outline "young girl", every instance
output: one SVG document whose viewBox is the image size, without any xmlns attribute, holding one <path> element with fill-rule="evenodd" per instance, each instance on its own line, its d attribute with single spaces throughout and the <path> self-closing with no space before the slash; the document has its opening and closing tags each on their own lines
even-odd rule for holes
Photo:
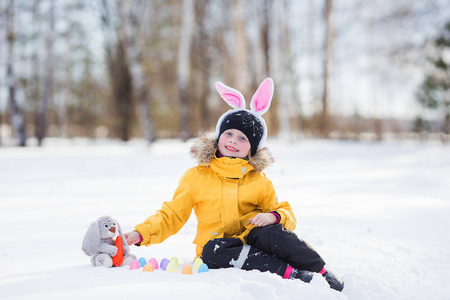
<svg viewBox="0 0 450 300">
<path fill-rule="evenodd" d="M 262 82 L 251 101 L 251 110 L 245 110 L 245 99 L 240 92 L 218 82 L 216 88 L 224 100 L 234 108 L 221 116 L 217 123 L 215 135 L 204 135 L 192 146 L 191 152 L 199 162 L 198 166 L 190 169 L 184 174 L 174 195 L 172 201 L 164 202 L 162 208 L 142 223 L 137 225 L 134 231 L 125 234 L 128 244 L 145 245 L 158 244 L 179 231 L 189 218 L 193 209 L 198 221 L 197 235 L 193 243 L 197 245 L 196 253 L 211 269 L 232 267 L 250 270 L 270 271 L 285 278 L 299 279 L 310 283 L 313 271 L 322 274 L 333 289 L 342 291 L 344 285 L 342 281 L 324 268 L 325 262 L 313 248 L 294 234 L 296 219 L 288 202 L 278 202 L 273 185 L 262 171 L 274 161 L 271 155 L 263 145 L 267 136 L 267 127 L 261 115 L 268 110 L 273 94 L 273 80 L 268 78 Z"/>
</svg>

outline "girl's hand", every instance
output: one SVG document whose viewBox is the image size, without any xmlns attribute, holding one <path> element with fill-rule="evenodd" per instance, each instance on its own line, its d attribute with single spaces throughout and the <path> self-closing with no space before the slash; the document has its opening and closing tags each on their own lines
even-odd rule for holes
<svg viewBox="0 0 450 300">
<path fill-rule="evenodd" d="M 135 245 L 133 244 L 139 243 L 141 238 L 139 233 L 136 231 L 132 231 L 130 232 L 124 234 L 124 235 L 126 239 L 128 245 Z"/>
<path fill-rule="evenodd" d="M 277 220 L 277 217 L 275 216 L 271 213 L 258 213 L 254 218 L 250 218 L 249 221 L 252 225 L 257 225 L 255 226 L 261 227 L 274 224 Z"/>
</svg>

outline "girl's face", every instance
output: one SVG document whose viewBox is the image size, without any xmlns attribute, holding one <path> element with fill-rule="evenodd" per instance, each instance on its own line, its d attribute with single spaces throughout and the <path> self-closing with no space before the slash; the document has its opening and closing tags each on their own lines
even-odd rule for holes
<svg viewBox="0 0 450 300">
<path fill-rule="evenodd" d="M 250 151 L 251 147 L 250 143 L 247 138 L 246 135 L 239 130 L 235 129 L 228 129 L 221 134 L 219 138 L 218 145 L 219 152 L 224 156 L 231 157 L 243 158 L 247 157 Z"/>
</svg>

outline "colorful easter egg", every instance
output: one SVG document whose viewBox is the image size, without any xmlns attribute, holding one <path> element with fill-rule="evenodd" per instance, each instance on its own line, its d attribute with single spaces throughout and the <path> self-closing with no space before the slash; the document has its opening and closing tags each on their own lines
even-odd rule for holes
<svg viewBox="0 0 450 300">
<path fill-rule="evenodd" d="M 158 263 L 156 259 L 155 258 L 151 258 L 147 261 L 152 264 L 154 268 L 154 270 L 157 270 L 158 268 Z"/>
<path fill-rule="evenodd" d="M 152 272 L 154 271 L 154 267 L 152 263 L 150 263 L 150 262 L 146 264 L 143 268 L 143 272 Z"/>
<path fill-rule="evenodd" d="M 172 273 L 176 273 L 178 270 L 178 268 L 175 262 L 174 261 L 170 261 L 168 265 L 167 266 L 166 271 Z"/>
<path fill-rule="evenodd" d="M 140 257 L 142 258 L 139 258 L 138 262 L 139 262 L 141 267 L 144 267 L 147 263 L 145 258 L 144 257 Z"/>
<path fill-rule="evenodd" d="M 203 264 L 199 266 L 198 273 L 209 272 L 209 269 L 207 265 L 203 263 Z"/>
<path fill-rule="evenodd" d="M 196 258 L 194 261 L 193 266 L 193 270 L 196 271 L 199 269 L 200 265 L 204 264 L 203 263 L 202 259 L 200 258 Z"/>
<path fill-rule="evenodd" d="M 173 256 L 170 260 L 171 261 L 173 261 L 176 265 L 178 268 L 179 264 L 177 257 Z"/>
<path fill-rule="evenodd" d="M 193 271 L 190 265 L 188 264 L 184 266 L 181 272 L 183 274 L 193 274 Z"/>
<path fill-rule="evenodd" d="M 167 266 L 169 263 L 170 262 L 167 258 L 163 258 L 160 263 L 160 267 L 162 270 L 166 270 Z"/>
<path fill-rule="evenodd" d="M 135 259 L 131 262 L 130 266 L 130 270 L 137 269 L 139 269 L 141 267 L 139 261 L 136 259 Z"/>
<path fill-rule="evenodd" d="M 123 242 L 121 236 L 117 236 L 117 237 L 115 241 L 115 245 L 118 249 L 117 253 L 112 259 L 114 267 L 115 266 L 120 266 L 123 262 L 123 256 L 124 258 L 123 251 Z"/>
</svg>

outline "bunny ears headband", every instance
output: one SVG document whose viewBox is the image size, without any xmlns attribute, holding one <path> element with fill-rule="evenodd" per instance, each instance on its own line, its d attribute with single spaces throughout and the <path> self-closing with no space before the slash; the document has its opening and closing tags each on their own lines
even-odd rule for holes
<svg viewBox="0 0 450 300">
<path fill-rule="evenodd" d="M 245 109 L 245 99 L 241 93 L 235 89 L 231 88 L 220 82 L 216 82 L 215 87 L 221 96 L 233 109 L 226 112 L 220 117 L 216 126 L 216 138 L 219 138 L 224 131 L 231 128 L 240 130 L 246 135 L 250 142 L 251 146 L 251 155 L 255 154 L 258 149 L 261 149 L 267 137 L 267 127 L 262 116 L 269 108 L 273 96 L 274 86 L 272 78 L 266 78 L 260 85 L 252 98 L 250 105 L 250 110 Z"/>
</svg>

